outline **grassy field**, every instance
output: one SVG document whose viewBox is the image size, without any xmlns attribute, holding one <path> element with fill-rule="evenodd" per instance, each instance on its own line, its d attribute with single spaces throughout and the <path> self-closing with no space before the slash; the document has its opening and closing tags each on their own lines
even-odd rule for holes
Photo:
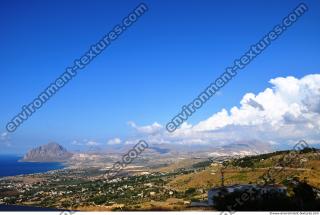
<svg viewBox="0 0 320 215">
<path fill-rule="evenodd" d="M 271 156 L 270 158 L 257 161 L 252 168 L 241 167 L 232 165 L 229 166 L 224 169 L 224 185 L 243 184 L 247 184 L 251 183 L 256 184 L 259 179 L 271 169 L 273 170 L 274 174 L 272 175 L 276 184 L 282 184 L 289 178 L 297 177 L 301 180 L 306 180 L 311 185 L 320 189 L 320 159 L 312 153 L 308 153 L 306 154 L 300 154 L 294 158 L 292 163 L 286 167 L 283 168 L 277 167 L 279 162 L 283 155 L 279 155 Z M 204 170 L 194 173 L 192 173 L 175 177 L 169 184 L 172 188 L 180 191 L 192 188 L 198 189 L 202 188 L 207 190 L 213 187 L 220 186 L 221 184 L 221 177 L 220 170 L 222 167 L 221 165 L 211 166 L 206 167 Z M 302 164 L 296 165 L 302 158 L 304 162 Z"/>
</svg>

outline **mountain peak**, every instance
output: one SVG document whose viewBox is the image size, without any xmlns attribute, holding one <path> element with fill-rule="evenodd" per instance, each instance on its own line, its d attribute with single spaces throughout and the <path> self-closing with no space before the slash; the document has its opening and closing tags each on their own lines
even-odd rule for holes
<svg viewBox="0 0 320 215">
<path fill-rule="evenodd" d="M 22 161 L 33 162 L 62 162 L 67 160 L 72 157 L 72 153 L 68 152 L 64 147 L 59 144 L 54 142 L 50 142 L 50 143 L 43 145 L 40 146 L 30 150 L 23 158 Z"/>
</svg>

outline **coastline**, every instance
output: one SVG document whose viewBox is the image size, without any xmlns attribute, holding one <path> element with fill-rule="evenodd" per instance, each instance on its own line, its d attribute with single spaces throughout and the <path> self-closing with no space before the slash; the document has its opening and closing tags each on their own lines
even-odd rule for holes
<svg viewBox="0 0 320 215">
<path fill-rule="evenodd" d="M 23 156 L 15 155 L 0 155 L 0 178 L 11 177 L 25 175 L 41 173 L 44 173 L 55 170 L 63 169 L 67 166 L 65 162 L 44 162 L 24 161 L 22 160 Z"/>
</svg>

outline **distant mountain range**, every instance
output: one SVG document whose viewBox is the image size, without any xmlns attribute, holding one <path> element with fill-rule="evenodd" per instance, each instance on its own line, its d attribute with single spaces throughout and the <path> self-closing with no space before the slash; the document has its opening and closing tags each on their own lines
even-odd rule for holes
<svg viewBox="0 0 320 215">
<path fill-rule="evenodd" d="M 31 150 L 25 155 L 21 161 L 28 162 L 62 162 L 66 161 L 71 158 L 73 154 L 69 152 L 64 148 L 60 145 L 56 143 L 49 143 L 38 147 Z"/>
<path fill-rule="evenodd" d="M 188 154 L 218 157 L 221 156 L 231 156 L 236 155 L 243 156 L 259 154 L 266 153 L 274 151 L 269 143 L 262 142 L 255 140 L 249 141 L 236 141 L 232 143 L 220 145 L 215 143 L 209 144 L 190 145 L 174 144 L 153 144 L 149 143 L 149 149 L 145 153 L 152 153 L 169 156 L 177 154 Z M 90 160 L 94 160 L 98 158 L 92 155 L 96 154 L 105 157 L 109 154 L 125 154 L 135 146 L 133 145 L 126 145 L 126 144 L 107 146 L 107 148 L 103 149 L 92 150 L 83 152 L 77 152 L 73 153 L 69 152 L 64 148 L 60 145 L 56 143 L 48 143 L 48 144 L 37 147 L 31 150 L 25 155 L 21 161 L 32 162 L 64 162 L 72 159 L 69 158 L 78 159 L 86 155 L 90 156 Z"/>
<path fill-rule="evenodd" d="M 274 151 L 272 147 L 269 143 L 256 140 L 250 140 L 246 141 L 236 141 L 231 143 L 219 145 L 214 143 L 208 144 L 188 144 L 184 145 L 180 144 L 149 144 L 151 149 L 158 153 L 163 154 L 178 152 L 181 153 L 206 153 L 210 156 L 224 156 L 241 155 L 239 156 L 253 155 L 267 153 Z"/>
<path fill-rule="evenodd" d="M 153 152 L 160 155 L 181 154 L 199 154 L 211 156 L 226 156 L 241 155 L 239 156 L 253 155 L 267 153 L 271 152 L 276 150 L 268 142 L 264 142 L 257 140 L 248 140 L 246 141 L 235 141 L 230 143 L 224 144 L 213 143 L 207 144 L 171 144 L 165 143 L 161 144 L 153 143 L 149 143 L 149 149 L 143 153 Z M 134 147 L 134 145 L 118 144 L 120 145 L 114 145 L 108 146 L 108 149 L 99 151 L 101 153 L 125 153 Z"/>
</svg>

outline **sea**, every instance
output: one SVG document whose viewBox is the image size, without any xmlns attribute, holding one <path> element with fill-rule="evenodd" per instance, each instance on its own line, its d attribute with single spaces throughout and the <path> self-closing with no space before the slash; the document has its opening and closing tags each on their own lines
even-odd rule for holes
<svg viewBox="0 0 320 215">
<path fill-rule="evenodd" d="M 23 174 L 42 173 L 52 170 L 62 169 L 64 167 L 62 163 L 50 162 L 52 163 L 43 162 L 45 163 L 39 162 L 22 162 L 18 161 L 22 158 L 21 156 L 13 155 L 0 155 L 0 177 L 10 176 L 14 176 Z"/>
</svg>

